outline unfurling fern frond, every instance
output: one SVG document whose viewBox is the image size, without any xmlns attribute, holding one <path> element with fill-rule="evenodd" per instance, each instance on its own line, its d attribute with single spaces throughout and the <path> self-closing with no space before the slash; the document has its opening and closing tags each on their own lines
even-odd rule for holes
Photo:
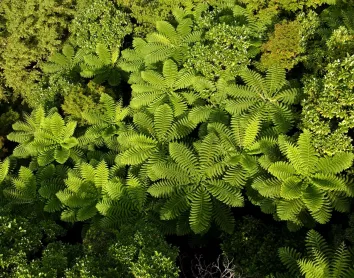
<svg viewBox="0 0 354 278">
<path fill-rule="evenodd" d="M 277 213 L 280 219 L 285 220 L 292 221 L 297 224 L 301 224 L 298 217 L 300 213 L 307 210 L 314 219 L 320 223 L 326 223 L 330 218 L 332 209 L 343 211 L 347 208 L 348 198 L 353 195 L 351 188 L 351 182 L 338 174 L 351 166 L 354 156 L 352 153 L 339 153 L 332 157 L 324 157 L 320 158 L 312 145 L 310 132 L 305 130 L 300 136 L 296 145 L 288 141 L 283 137 L 279 138 L 280 148 L 285 155 L 288 161 L 280 161 L 268 164 L 267 171 L 276 178 L 275 182 L 278 186 L 273 188 L 273 192 L 268 185 L 270 179 L 255 180 L 252 186 L 257 191 L 263 196 L 267 198 L 271 198 L 276 196 L 281 198 L 277 204 Z"/>
</svg>

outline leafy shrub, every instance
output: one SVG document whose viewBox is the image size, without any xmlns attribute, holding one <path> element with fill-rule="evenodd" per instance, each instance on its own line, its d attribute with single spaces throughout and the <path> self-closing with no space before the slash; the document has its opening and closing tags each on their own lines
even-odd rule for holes
<svg viewBox="0 0 354 278">
<path fill-rule="evenodd" d="M 124 41 L 124 37 L 132 32 L 132 25 L 129 16 L 125 13 L 117 8 L 113 1 L 105 0 L 79 0 L 77 7 L 77 11 L 74 19 L 69 26 L 70 36 L 69 40 L 74 46 L 78 46 L 86 51 L 94 51 L 96 47 L 99 43 L 103 43 L 110 49 L 115 49 L 120 47 Z"/>
<path fill-rule="evenodd" d="M 296 247 L 301 249 L 301 242 L 303 238 L 301 234 L 289 233 L 288 229 L 284 226 L 279 226 L 271 225 L 259 219 L 250 216 L 246 216 L 236 221 L 235 231 L 230 235 L 223 234 L 221 248 L 223 252 L 223 256 L 233 263 L 235 272 L 242 273 L 243 277 L 262 277 L 266 273 L 276 272 L 281 271 L 281 263 L 277 253 L 278 248 L 286 245 Z"/>
<path fill-rule="evenodd" d="M 326 74 L 323 78 L 307 77 L 304 89 L 306 96 L 302 103 L 303 108 L 302 115 L 302 127 L 311 130 L 314 135 L 314 145 L 320 152 L 332 155 L 341 151 L 352 151 L 352 140 L 348 133 L 354 128 L 352 110 L 353 102 L 352 95 L 354 91 L 354 74 L 354 55 L 346 57 L 342 60 L 337 60 L 326 67 Z"/>
<path fill-rule="evenodd" d="M 274 32 L 269 39 L 269 41 L 262 45 L 262 49 L 263 53 L 261 59 L 261 63 L 266 67 L 273 65 L 279 65 L 287 69 L 290 69 L 300 61 L 300 55 L 304 53 L 305 51 L 301 44 L 301 23 L 297 20 L 288 22 L 286 21 L 276 24 Z"/>
<path fill-rule="evenodd" d="M 37 84 L 41 81 L 42 75 L 39 69 L 41 62 L 45 60 L 49 54 L 58 49 L 65 38 L 68 26 L 73 14 L 74 1 L 68 0 L 63 1 L 49 0 L 29 0 L 23 1 L 3 0 L 0 6 L 0 13 L 4 19 L 5 31 L 1 33 L 4 47 L 0 54 L 1 56 L 1 66 L 6 86 L 11 88 L 16 96 L 22 96 L 32 107 L 44 101 L 47 95 L 41 95 L 41 91 Z"/>
<path fill-rule="evenodd" d="M 61 253 L 64 252 L 66 247 L 60 243 L 53 243 L 58 236 L 64 235 L 64 229 L 51 220 L 38 220 L 38 216 L 32 215 L 25 217 L 17 215 L 15 216 L 2 209 L 0 219 L 1 217 L 0 233 L 1 237 L 0 248 L 1 252 L 0 261 L 0 277 L 21 277 L 30 275 L 25 277 L 39 277 L 35 275 L 48 275 L 46 277 L 55 277 L 64 271 L 68 264 Z M 36 256 L 43 252 L 43 262 L 41 263 L 35 260 Z"/>
<path fill-rule="evenodd" d="M 105 232 L 92 228 L 88 231 L 83 241 L 84 253 L 85 255 L 75 261 L 75 266 L 66 272 L 66 277 L 70 278 L 79 277 L 150 277 L 152 278 L 159 277 L 169 278 L 178 276 L 179 271 L 175 264 L 175 262 L 178 252 L 176 248 L 171 246 L 165 242 L 159 231 L 153 226 L 141 220 L 134 225 L 126 225 L 119 231 Z"/>
</svg>

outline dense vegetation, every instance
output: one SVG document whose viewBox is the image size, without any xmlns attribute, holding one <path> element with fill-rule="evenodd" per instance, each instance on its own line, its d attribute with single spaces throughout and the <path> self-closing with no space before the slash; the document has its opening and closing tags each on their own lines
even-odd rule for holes
<svg viewBox="0 0 354 278">
<path fill-rule="evenodd" d="M 354 278 L 354 215 L 351 214 L 354 194 L 353 168 L 354 152 L 354 3 L 350 0 L 21 0 L 1 0 L 0 8 L 0 277 L 56 277 L 81 278 L 118 277 L 163 278 L 183 277 Z"/>
</svg>

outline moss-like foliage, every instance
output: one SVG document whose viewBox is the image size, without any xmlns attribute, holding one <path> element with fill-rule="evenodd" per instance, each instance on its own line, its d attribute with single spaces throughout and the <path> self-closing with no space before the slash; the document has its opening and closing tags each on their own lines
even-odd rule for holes
<svg viewBox="0 0 354 278">
<path fill-rule="evenodd" d="M 46 96 L 41 94 L 38 84 L 41 80 L 42 75 L 39 66 L 44 59 L 52 52 L 59 48 L 65 38 L 68 26 L 73 14 L 74 1 L 68 0 L 63 1 L 49 0 L 28 0 L 24 1 L 18 0 L 5 0 L 0 2 L 0 15 L 3 19 L 6 29 L 0 35 L 2 42 L 2 50 L 0 53 L 0 67 L 3 73 L 6 86 L 12 88 L 14 94 L 25 98 L 27 102 L 33 106 L 43 101 Z"/>
</svg>

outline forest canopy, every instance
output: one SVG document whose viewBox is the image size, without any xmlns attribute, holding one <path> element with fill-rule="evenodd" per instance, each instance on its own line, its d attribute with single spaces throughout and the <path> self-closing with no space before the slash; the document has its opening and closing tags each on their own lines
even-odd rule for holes
<svg viewBox="0 0 354 278">
<path fill-rule="evenodd" d="M 353 170 L 354 150 L 354 2 L 349 0 L 39 0 L 1 0 L 0 5 L 0 277 L 36 277 L 99 278 L 104 277 L 171 278 L 177 277 L 354 278 L 354 217 L 352 213 L 354 192 Z"/>
</svg>

